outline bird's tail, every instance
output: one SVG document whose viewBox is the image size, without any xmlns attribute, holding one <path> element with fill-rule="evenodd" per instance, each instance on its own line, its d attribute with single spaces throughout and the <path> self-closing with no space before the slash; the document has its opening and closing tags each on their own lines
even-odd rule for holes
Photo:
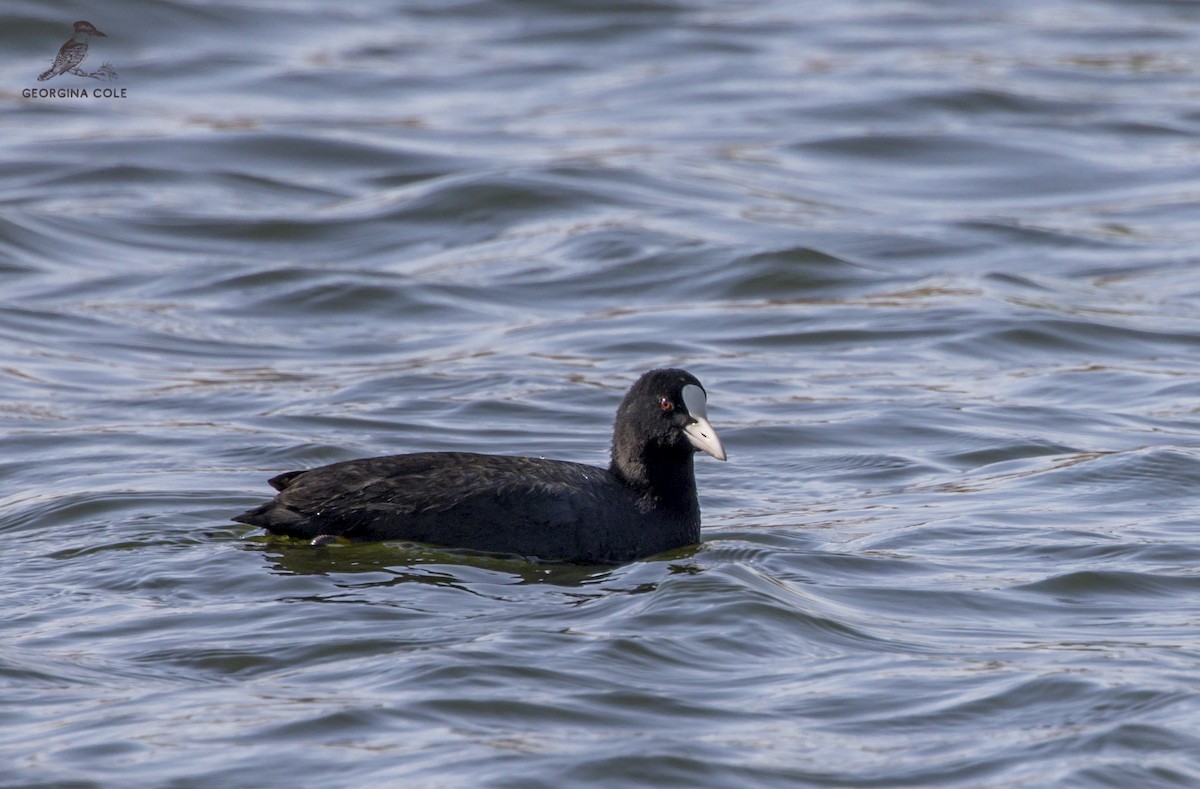
<svg viewBox="0 0 1200 789">
<path fill-rule="evenodd" d="M 40 81 L 44 81 L 49 79 L 55 75 L 55 71 L 53 67 L 42 74 L 37 78 Z"/>
</svg>

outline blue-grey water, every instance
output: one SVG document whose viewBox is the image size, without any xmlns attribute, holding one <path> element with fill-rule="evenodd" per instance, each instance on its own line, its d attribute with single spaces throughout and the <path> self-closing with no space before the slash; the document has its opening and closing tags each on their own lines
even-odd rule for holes
<svg viewBox="0 0 1200 789">
<path fill-rule="evenodd" d="M 0 66 L 0 784 L 6 787 L 1116 786 L 1200 786 L 1200 2 L 1137 0 L 915 0 L 719 2 L 715 0 L 210 3 L 124 1 L 99 4 L 10 3 Z M 623 391 L 642 370 L 684 365 L 703 380 L 730 462 L 697 459 L 704 543 L 616 568 L 539 563 L 398 544 L 308 547 L 229 522 L 229 517 L 266 499 L 272 474 L 365 455 L 460 448 L 605 464 L 612 417 Z M 38 83 L 77 18 L 99 27 L 85 66 L 112 65 L 115 82 L 68 74 Z M 89 97 L 22 95 L 29 88 L 88 88 Z"/>
</svg>

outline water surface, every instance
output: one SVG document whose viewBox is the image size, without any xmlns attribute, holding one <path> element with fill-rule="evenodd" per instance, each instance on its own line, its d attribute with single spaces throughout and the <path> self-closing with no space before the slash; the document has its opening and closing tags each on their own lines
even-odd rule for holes
<svg viewBox="0 0 1200 789">
<path fill-rule="evenodd" d="M 0 73 L 0 555 L 5 626 L 0 645 L 0 784 L 7 786 L 1117 786 L 1194 786 L 1200 782 L 1200 550 L 1194 494 L 1200 481 L 1200 279 L 1197 275 L 1199 6 L 1185 2 L 687 2 L 566 3 L 475 1 L 393 5 L 112 3 L 90 10 L 14 9 Z M 264 499 L 272 474 L 364 455 L 461 448 L 605 464 L 612 417 L 623 391 L 645 368 L 684 365 L 702 379 L 731 461 L 698 460 L 704 543 L 620 567 L 573 567 L 398 544 L 313 547 L 265 537 L 227 519 Z M 88 64 L 112 63 L 127 99 L 23 99 L 81 14 L 109 35 L 92 42 Z M 50 85 L 98 87 L 70 74 Z"/>
</svg>

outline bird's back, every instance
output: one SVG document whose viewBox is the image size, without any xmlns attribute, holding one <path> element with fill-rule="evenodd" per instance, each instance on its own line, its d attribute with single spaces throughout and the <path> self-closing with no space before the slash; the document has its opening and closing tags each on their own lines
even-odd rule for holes
<svg viewBox="0 0 1200 789">
<path fill-rule="evenodd" d="M 368 540 L 405 540 L 499 552 L 590 562 L 616 562 L 694 542 L 700 524 L 681 523 L 654 510 L 654 502 L 643 499 L 605 469 L 581 464 L 530 458 L 446 452 L 366 458 L 276 476 L 269 482 L 280 492 L 273 501 L 234 519 L 278 533 L 308 539 L 326 535 Z"/>
</svg>

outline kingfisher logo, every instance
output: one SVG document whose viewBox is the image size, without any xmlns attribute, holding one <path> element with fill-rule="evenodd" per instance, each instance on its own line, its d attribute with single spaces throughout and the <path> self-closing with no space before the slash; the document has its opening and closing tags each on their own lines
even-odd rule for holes
<svg viewBox="0 0 1200 789">
<path fill-rule="evenodd" d="M 116 80 L 118 76 L 114 68 L 107 61 L 92 71 L 83 65 L 89 54 L 89 46 L 95 38 L 107 38 L 106 34 L 102 32 L 89 22 L 81 20 L 74 23 L 72 37 L 62 44 L 52 65 L 37 77 L 38 81 L 44 82 L 68 75 L 93 79 L 106 82 Z M 21 93 L 23 98 L 70 98 L 127 99 L 126 88 L 97 87 L 91 88 L 79 86 L 77 80 L 65 79 L 54 87 L 24 88 Z"/>
<path fill-rule="evenodd" d="M 89 42 L 95 37 L 108 37 L 90 22 L 81 20 L 74 23 L 74 34 L 61 47 L 51 67 L 37 77 L 39 81 L 46 81 L 67 74 L 83 77 L 87 77 L 103 81 L 111 81 L 117 79 L 117 73 L 110 64 L 106 62 L 94 71 L 87 71 L 81 66 L 89 53 Z"/>
</svg>

